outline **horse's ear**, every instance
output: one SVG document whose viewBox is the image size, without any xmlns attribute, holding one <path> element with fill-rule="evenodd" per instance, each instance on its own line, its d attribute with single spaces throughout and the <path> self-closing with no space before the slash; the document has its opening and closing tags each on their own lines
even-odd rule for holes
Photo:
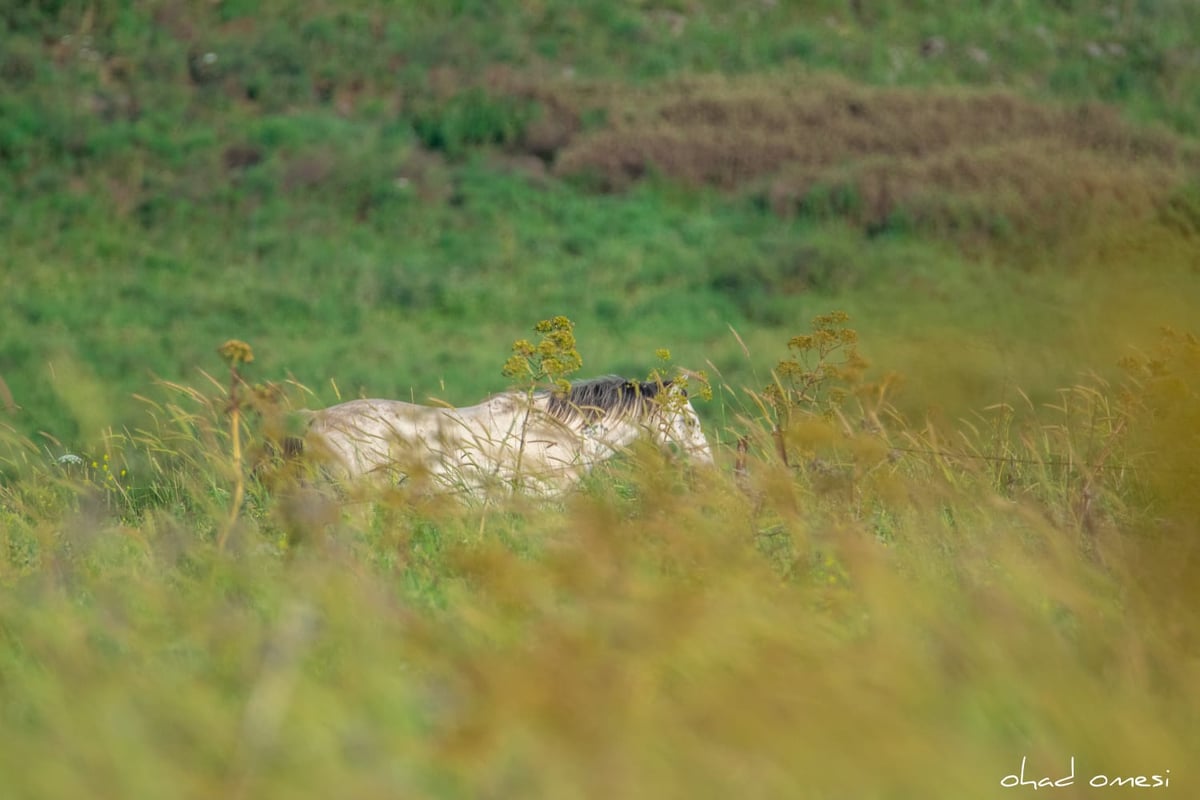
<svg viewBox="0 0 1200 800">
<path fill-rule="evenodd" d="M 661 383 L 657 381 L 652 381 L 628 380 L 623 388 L 637 396 L 649 399 L 655 397 L 661 389 L 669 385 L 669 383 Z"/>
<path fill-rule="evenodd" d="M 685 399 L 688 395 L 686 378 L 685 380 L 677 376 L 671 378 L 665 379 L 661 381 L 661 385 L 662 389 L 671 392 L 679 392 Z"/>
<path fill-rule="evenodd" d="M 656 397 L 661 387 L 667 384 L 661 384 L 657 381 L 652 380 L 650 381 L 643 381 L 635 382 L 635 387 L 640 396 L 647 398 L 652 398 Z"/>
</svg>

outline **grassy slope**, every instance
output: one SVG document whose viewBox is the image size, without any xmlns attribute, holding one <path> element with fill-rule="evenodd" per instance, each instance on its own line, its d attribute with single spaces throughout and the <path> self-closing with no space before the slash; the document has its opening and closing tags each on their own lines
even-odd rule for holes
<svg viewBox="0 0 1200 800">
<path fill-rule="evenodd" d="M 41 5 L 0 10 L 0 228 L 4 235 L 0 372 L 19 404 L 0 488 L 0 780 L 15 796 L 533 796 L 989 797 L 1026 754 L 1042 775 L 1079 759 L 1078 797 L 1092 773 L 1163 774 L 1185 793 L 1196 743 L 1196 345 L 1184 341 L 1153 351 L 1157 323 L 1189 324 L 1197 295 L 1194 135 L 1200 120 L 1192 3 L 935 4 L 661 4 L 450 4 L 278 3 Z M 701 410 L 718 436 L 811 316 L 846 307 L 873 363 L 907 378 L 898 408 L 914 422 L 864 420 L 853 435 L 809 419 L 787 438 L 802 467 L 781 470 L 766 436 L 754 441 L 747 488 L 726 476 L 681 475 L 645 452 L 561 505 L 469 508 L 399 493 L 366 512 L 264 475 L 232 530 L 226 528 L 234 476 L 221 393 L 196 375 L 220 365 L 212 350 L 231 335 L 255 344 L 254 378 L 297 377 L 327 403 L 335 392 L 468 401 L 500 388 L 506 347 L 537 319 L 561 312 L 575 319 L 586 372 L 645 372 L 665 345 L 682 365 L 715 365 L 728 389 Z M 799 86 L 790 125 L 821 142 L 802 122 L 810 81 L 819 106 L 830 79 L 811 70 L 833 70 L 853 82 L 829 91 L 843 110 L 889 108 L 889 125 L 923 124 L 900 84 L 953 107 L 963 87 L 1015 88 L 1015 130 L 1070 118 L 1078 100 L 1116 102 L 1126 122 L 1099 115 L 1061 134 L 1097 131 L 1098 146 L 1037 139 L 1029 168 L 998 169 L 1029 147 L 974 152 L 948 131 L 945 151 L 900 157 L 866 145 L 832 165 L 776 161 L 755 104 L 783 83 Z M 1132 343 L 1154 352 L 1129 396 L 1078 387 L 1059 410 L 1025 406 L 1092 369 L 1106 373 Z M 617 187 L 601 160 L 572 172 L 599 140 L 648 176 Z M 701 124 L 671 128 L 668 116 L 697 98 L 679 76 L 708 72 Z M 40 430 L 98 459 L 67 471 L 48 465 Z M 734 110 L 762 152 L 731 150 L 710 121 Z M 733 181 L 717 188 L 692 168 L 705 151 L 729 160 Z M 1004 452 L 1004 462 L 897 454 L 897 447 Z M 882 203 L 876 190 L 899 176 L 925 192 Z M 1004 178 L 964 193 L 961 174 Z M 201 388 L 148 388 L 152 374 Z M 661 140 L 716 148 L 655 150 Z M 152 421 L 134 391 L 161 403 Z M 746 164 L 769 164 L 767 177 L 738 172 Z M 102 440 L 109 426 L 140 431 Z"/>
<path fill-rule="evenodd" d="M 1032 273 L 903 238 L 864 241 L 860 233 L 837 225 L 780 222 L 718 200 L 677 202 L 649 189 L 619 199 L 578 197 L 562 187 L 530 192 L 522 178 L 496 177 L 479 168 L 459 172 L 459 204 L 452 213 L 397 201 L 393 215 L 366 229 L 341 227 L 314 203 L 260 209 L 253 227 L 233 218 L 219 235 L 197 236 L 186 218 L 150 232 L 126 224 L 73 227 L 54 241 L 15 244 L 6 287 L 13 314 L 5 331 L 6 377 L 24 410 L 21 425 L 72 438 L 66 395 L 83 389 L 62 376 L 93 376 L 108 422 L 129 423 L 140 413 L 128 392 L 146 392 L 151 377 L 195 379 L 195 367 L 215 368 L 214 344 L 234 335 L 254 343 L 261 359 L 255 374 L 273 378 L 290 374 L 332 402 L 331 377 L 346 394 L 445 399 L 462 404 L 505 386 L 498 372 L 508 341 L 523 335 L 531 321 L 564 312 L 577 322 L 588 373 L 645 373 L 658 346 L 671 348 L 679 364 L 716 369 L 733 385 L 760 385 L 786 337 L 831 306 L 851 310 L 873 360 L 920 381 L 949 379 L 942 392 L 965 387 L 959 408 L 990 400 L 998 386 L 1020 384 L 1035 392 L 1072 381 L 1081 367 L 1109 368 L 1126 336 L 1159 323 L 1186 324 L 1197 281 L 1182 244 L 1098 257 L 1096 247 Z M 1121 296 L 1142 258 L 1154 258 L 1156 280 Z M 731 324 L 752 348 L 746 360 L 729 331 Z M 917 394 L 908 406 L 917 411 L 931 398 Z M 801 287 L 772 286 L 777 275 Z"/>
<path fill-rule="evenodd" d="M 578 321 L 590 372 L 643 371 L 653 347 L 669 346 L 691 367 L 709 359 L 736 384 L 749 377 L 725 324 L 761 343 L 753 353 L 759 373 L 777 355 L 764 345 L 789 336 L 815 312 L 842 305 L 856 311 L 870 343 L 966 323 L 1020 360 L 1051 358 L 1036 351 L 1044 342 L 1059 350 L 1074 323 L 1058 310 L 1095 281 L 1085 251 L 1043 261 L 1035 278 L 1015 273 L 986 247 L 965 252 L 901 235 L 898 241 L 867 240 L 824 218 L 787 221 L 755 210 L 754 191 L 724 198 L 648 184 L 628 194 L 601 198 L 531 172 L 528 160 L 480 156 L 476 140 L 497 137 L 520 155 L 523 114 L 538 114 L 505 74 L 551 75 L 568 64 L 578 79 L 605 81 L 612 108 L 628 107 L 621 86 L 683 71 L 721 69 L 735 76 L 784 64 L 831 67 L 868 82 L 925 85 L 934 82 L 1019 86 L 1035 95 L 1122 100 L 1135 118 L 1163 120 L 1189 132 L 1187 71 L 1163 66 L 1192 56 L 1174 34 L 1189 22 L 1190 5 L 1165 3 L 1112 19 L 1100 9 L 963 13 L 949 18 L 896 3 L 859 17 L 839 9 L 611 10 L 606 4 L 489 15 L 469 4 L 451 20 L 439 6 L 383 14 L 368 5 L 337 12 L 318 5 L 247 18 L 231 3 L 203 13 L 165 4 L 97 4 L 89 14 L 28 19 L 11 11 L 14 44 L 6 54 L 4 177 L 8 189 L 4 286 L 13 308 L 0 339 L 2 373 L 25 411 L 17 427 L 75 441 L 80 432 L 52 376 L 58 360 L 71 375 L 95 373 L 107 417 L 122 424 L 137 418 L 127 395 L 145 390 L 150 376 L 183 379 L 222 339 L 236 335 L 258 345 L 263 370 L 321 387 L 334 378 L 347 392 L 467 401 L 504 386 L 495 371 L 509 342 L 537 318 L 562 311 Z M 996 54 L 985 70 L 973 69 L 964 48 L 992 43 Z M 1088 56 L 1091 38 L 1122 44 L 1122 58 Z M 455 99 L 481 79 L 501 101 Z M 1196 290 L 1186 269 L 1164 280 L 1174 294 Z M 451 161 L 417 150 L 422 137 L 448 149 Z M 582 111 L 585 125 L 605 127 L 603 105 Z M 905 68 L 892 75 L 877 62 L 893 50 Z M 944 38 L 947 49 L 922 58 L 921 41 Z"/>
</svg>

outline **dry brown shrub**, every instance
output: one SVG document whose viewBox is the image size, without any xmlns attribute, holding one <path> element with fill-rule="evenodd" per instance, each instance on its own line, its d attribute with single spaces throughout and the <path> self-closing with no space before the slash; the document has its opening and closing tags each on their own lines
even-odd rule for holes
<svg viewBox="0 0 1200 800">
<path fill-rule="evenodd" d="M 578 109 L 566 99 L 551 92 L 535 88 L 527 91 L 526 96 L 538 103 L 540 113 L 528 126 L 523 133 L 520 145 L 525 152 L 548 162 L 554 158 L 558 152 L 565 148 L 581 129 L 580 113 Z"/>
<path fill-rule="evenodd" d="M 959 89 L 873 88 L 837 77 L 790 74 L 692 77 L 639 86 L 577 81 L 550 74 L 495 68 L 476 80 L 448 72 L 430 78 L 430 92 L 441 100 L 472 87 L 532 104 L 537 110 L 516 139 L 504 147 L 512 158 L 541 160 L 556 176 L 582 178 L 599 191 L 618 192 L 651 174 L 686 185 L 750 194 L 779 215 L 837 215 L 874 232 L 892 226 L 913 226 L 942 234 L 991 235 L 1008 232 L 1053 236 L 1095 219 L 1140 220 L 1162 212 L 1200 166 L 1200 147 L 1164 130 L 1137 126 L 1123 119 L 1116 109 L 1096 104 L 1067 106 L 1038 103 L 1006 91 L 968 91 Z"/>
<path fill-rule="evenodd" d="M 233 171 L 245 169 L 261 163 L 266 156 L 260 147 L 247 144 L 234 144 L 226 148 L 221 157 L 227 170 Z"/>
<path fill-rule="evenodd" d="M 900 213 L 919 224 L 948 229 L 993 225 L 1000 216 L 1010 226 L 1061 224 L 1060 211 L 1099 207 L 1126 213 L 1151 213 L 1200 163 L 1200 151 L 1163 131 L 1136 127 L 1122 119 L 1114 109 L 1096 105 L 1069 107 L 1038 104 L 1008 92 L 870 88 L 834 78 L 691 78 L 630 92 L 588 87 L 539 88 L 561 110 L 603 108 L 608 118 L 603 128 L 566 135 L 567 141 L 553 152 L 557 175 L 589 177 L 601 190 L 618 191 L 651 172 L 691 185 L 757 192 L 780 214 L 810 211 L 817 191 L 840 190 L 844 199 L 836 210 L 871 228 Z"/>
<path fill-rule="evenodd" d="M 1153 162 L 1130 163 L 1047 139 L 1023 139 L 976 148 L 953 148 L 926 158 L 870 158 L 839 168 L 789 167 L 771 181 L 765 193 L 771 207 L 781 216 L 804 211 L 821 187 L 834 187 L 853 200 L 853 207 L 839 209 L 867 229 L 878 229 L 902 214 L 911 224 L 948 233 L 964 229 L 978 230 L 1000 225 L 1048 234 L 1068 223 L 1083 223 L 1088 216 L 1118 214 L 1126 218 L 1145 218 L 1165 200 L 1168 188 L 1176 183 L 1179 175 L 1165 164 Z"/>
<path fill-rule="evenodd" d="M 327 181 L 336 169 L 336 155 L 326 150 L 321 151 L 305 153 L 289 158 L 286 162 L 282 179 L 283 187 L 288 192 L 318 188 Z"/>
</svg>

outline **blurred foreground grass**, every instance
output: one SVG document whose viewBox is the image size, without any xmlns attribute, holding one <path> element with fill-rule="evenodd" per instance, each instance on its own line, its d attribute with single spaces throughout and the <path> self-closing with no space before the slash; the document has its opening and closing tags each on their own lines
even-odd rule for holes
<svg viewBox="0 0 1200 800">
<path fill-rule="evenodd" d="M 357 503 L 269 467 L 256 473 L 227 545 L 221 541 L 234 478 L 223 385 L 165 387 L 139 430 L 109 435 L 95 460 L 55 465 L 13 431 L 5 435 L 7 482 L 0 486 L 0 770 L 7 797 L 680 797 L 947 798 L 1003 796 L 1000 782 L 1028 758 L 1027 776 L 1062 778 L 1076 758 L 1076 784 L 1055 796 L 1092 798 L 1091 776 L 1166 776 L 1177 794 L 1187 795 L 1200 727 L 1196 499 L 1200 343 L 1186 334 L 1168 334 L 1153 351 L 1127 359 L 1120 387 L 1098 382 L 1065 389 L 1054 407 L 1004 403 L 951 430 L 905 423 L 876 386 L 829 415 L 746 402 L 729 414 L 730 436 L 745 437 L 744 455 L 727 449 L 716 472 L 693 471 L 641 448 L 561 502 L 541 505 L 517 498 L 480 505 L 390 491 Z M 251 451 L 269 425 L 247 426 Z"/>
</svg>

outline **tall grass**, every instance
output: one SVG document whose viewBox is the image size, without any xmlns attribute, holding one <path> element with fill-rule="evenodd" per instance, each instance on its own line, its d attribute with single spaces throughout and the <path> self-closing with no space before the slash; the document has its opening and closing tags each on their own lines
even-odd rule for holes
<svg viewBox="0 0 1200 800">
<path fill-rule="evenodd" d="M 163 386 L 142 429 L 109 436 L 109 462 L 129 465 L 119 482 L 48 461 L 38 446 L 8 433 L 0 597 L 0 771 L 12 796 L 243 796 L 592 797 L 994 797 L 1027 758 L 1026 776 L 1061 778 L 1076 763 L 1075 784 L 1062 796 L 1089 797 L 1093 777 L 1163 776 L 1177 792 L 1187 787 L 1197 728 L 1195 505 L 1182 490 L 1197 477 L 1195 410 L 1200 402 L 1194 337 L 1175 335 L 1125 365 L 1130 377 L 1118 389 L 1098 383 L 1067 388 L 1056 405 L 999 406 L 951 430 L 909 424 L 888 404 L 885 386 L 848 391 L 835 408 L 792 393 L 788 416 L 764 415 L 757 387 L 721 387 L 735 401 L 719 469 L 699 472 L 640 447 L 562 501 L 473 504 L 388 490 L 366 504 L 293 477 L 288 464 L 268 460 L 252 473 L 233 456 L 232 423 L 251 454 L 271 432 L 273 404 L 308 401 L 296 388 L 232 420 L 228 385 Z M 239 474 L 250 481 L 244 505 L 232 488 Z M 772 439 L 777 429 L 787 445 L 786 463 Z M 222 542 L 229 513 L 239 522 Z"/>
</svg>

